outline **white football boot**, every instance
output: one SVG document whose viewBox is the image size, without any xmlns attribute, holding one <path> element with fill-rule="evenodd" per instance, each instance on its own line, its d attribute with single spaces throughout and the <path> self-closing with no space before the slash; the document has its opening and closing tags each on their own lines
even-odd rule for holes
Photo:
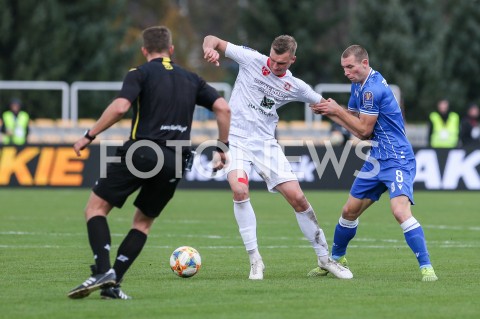
<svg viewBox="0 0 480 319">
<path fill-rule="evenodd" d="M 251 268 L 250 272 L 249 279 L 254 280 L 263 280 L 263 275 L 265 267 L 265 266 L 262 260 L 260 259 L 251 264 Z"/>
<path fill-rule="evenodd" d="M 320 265 L 320 268 L 329 272 L 336 277 L 340 279 L 352 279 L 353 275 L 351 271 L 340 263 L 336 261 L 329 257 L 327 262 Z"/>
</svg>

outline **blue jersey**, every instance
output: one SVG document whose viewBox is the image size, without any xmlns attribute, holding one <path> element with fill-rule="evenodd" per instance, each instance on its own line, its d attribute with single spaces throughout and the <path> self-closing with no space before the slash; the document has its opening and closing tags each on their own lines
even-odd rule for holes
<svg viewBox="0 0 480 319">
<path fill-rule="evenodd" d="M 378 160 L 399 159 L 415 159 L 412 147 L 406 136 L 403 118 L 399 105 L 391 89 L 381 74 L 372 68 L 364 84 L 358 83 L 352 83 L 350 99 L 348 103 L 348 110 L 368 115 L 374 115 L 378 116 L 373 130 L 372 145 L 370 156 Z"/>
</svg>

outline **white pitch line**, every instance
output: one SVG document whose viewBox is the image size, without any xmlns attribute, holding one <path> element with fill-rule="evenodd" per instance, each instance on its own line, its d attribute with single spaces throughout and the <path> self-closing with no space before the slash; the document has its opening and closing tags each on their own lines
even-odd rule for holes
<svg viewBox="0 0 480 319">
<path fill-rule="evenodd" d="M 0 245 L 0 249 L 56 249 L 72 247 L 79 247 L 77 246 L 42 245 Z M 352 244 L 348 246 L 349 248 L 370 249 L 408 249 L 408 245 L 358 245 Z M 311 246 L 307 245 L 266 245 L 261 247 L 264 249 L 311 249 Z M 480 248 L 480 244 L 441 244 L 439 245 L 430 245 L 436 248 Z M 203 246 L 201 245 L 196 248 L 201 249 L 244 249 L 244 247 L 240 245 L 230 246 L 221 245 L 215 246 Z M 151 245 L 147 248 L 160 249 L 174 249 L 174 246 L 163 246 Z"/>
<path fill-rule="evenodd" d="M 380 239 L 374 238 L 356 237 L 349 246 L 350 247 L 381 249 L 403 248 L 407 247 L 403 238 L 401 239 Z M 159 234 L 152 234 L 148 237 L 155 238 L 194 238 L 196 239 L 201 238 L 222 240 L 220 239 L 238 240 L 240 235 L 224 236 L 211 234 L 205 235 L 192 234 L 179 236 L 178 234 L 161 233 Z M 71 237 L 75 236 L 86 237 L 86 233 L 51 233 L 37 232 L 15 231 L 0 231 L 0 235 L 17 236 L 38 236 Z M 448 240 L 444 241 L 428 241 L 429 247 L 444 248 L 478 248 L 480 245 L 472 241 L 453 241 Z M 64 248 L 68 246 L 48 245 L 0 245 L 0 248 L 22 248 L 26 249 L 33 248 L 40 248 L 49 249 Z M 268 249 L 273 249 L 312 248 L 308 245 L 290 245 L 261 246 Z M 469 230 L 476 231 L 480 230 L 480 227 L 468 227 L 468 228 L 453 226 L 438 225 L 429 227 L 441 229 Z M 262 236 L 261 240 L 274 240 L 279 241 L 298 240 L 299 238 L 280 236 L 276 237 L 270 236 Z M 207 248 L 216 249 L 242 248 L 244 246 L 227 246 L 219 245 L 217 246 L 207 246 Z M 111 237 L 119 237 L 123 238 L 125 234 L 112 233 Z M 169 249 L 174 247 L 162 246 L 156 246 L 156 248 Z M 306 241 L 302 236 L 300 239 Z"/>
<path fill-rule="evenodd" d="M 170 233 L 161 233 L 159 234 L 149 234 L 150 238 L 188 238 L 225 239 L 231 239 L 236 240 L 241 237 L 235 234 L 230 236 L 224 236 L 212 234 L 203 235 L 195 234 L 184 234 L 182 235 Z M 83 237 L 87 237 L 87 234 L 82 232 L 76 233 L 49 233 L 37 232 L 15 231 L 0 231 L 0 235 L 32 236 L 40 236 L 69 237 L 79 236 Z M 399 243 L 404 243 L 405 241 L 403 238 L 399 239 L 386 239 L 359 237 L 355 237 L 352 242 L 365 242 L 386 243 L 390 243 L 394 244 Z M 299 240 L 307 241 L 307 239 L 303 237 L 271 236 L 260 236 L 262 240 L 285 240 L 289 241 L 294 240 Z M 428 244 L 441 245 L 456 245 L 460 244 L 464 245 L 466 241 L 459 241 L 459 242 L 447 240 L 443 241 L 438 241 L 428 240 Z M 119 237 L 123 238 L 126 234 L 112 233 L 111 237 Z"/>
<path fill-rule="evenodd" d="M 32 249 L 32 248 L 36 249 L 40 248 L 49 249 L 56 248 L 54 249 L 65 248 L 64 246 L 52 245 L 0 245 L 0 248 L 6 248 L 25 249 Z"/>
<path fill-rule="evenodd" d="M 61 236 L 86 236 L 86 233 L 51 233 L 39 232 L 17 231 L 0 231 L 0 235 L 38 235 Z M 480 231 L 480 226 L 471 226 L 467 227 L 451 225 L 421 225 L 425 228 L 432 229 L 446 230 L 465 231 L 471 231 L 476 232 Z M 189 237 L 196 238 L 194 237 L 213 238 L 227 238 L 216 235 L 183 235 L 183 237 Z M 160 237 L 164 236 L 169 237 L 178 237 L 178 234 L 167 234 L 164 233 L 160 234 L 152 234 L 148 237 Z M 262 238 L 282 240 L 289 240 L 292 238 L 283 236 L 275 237 L 268 237 L 263 236 Z M 370 241 L 378 241 L 378 239 L 369 239 L 361 238 L 363 239 L 355 238 L 355 240 Z M 125 236 L 125 234 L 120 234 L 112 233 L 111 236 Z M 382 241 L 389 241 L 389 239 L 379 239 Z M 197 223 L 194 221 L 189 221 L 189 223 Z M 392 239 L 392 243 L 397 240 Z M 237 238 L 235 237 L 229 237 L 232 238 Z"/>
</svg>

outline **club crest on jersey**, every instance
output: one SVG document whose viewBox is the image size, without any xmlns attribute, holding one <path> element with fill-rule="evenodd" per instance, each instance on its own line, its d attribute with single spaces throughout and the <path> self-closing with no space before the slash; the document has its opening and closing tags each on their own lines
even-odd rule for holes
<svg viewBox="0 0 480 319">
<path fill-rule="evenodd" d="M 364 108 L 368 109 L 373 107 L 373 101 L 374 97 L 372 92 L 371 91 L 367 91 L 363 93 L 363 104 Z"/>
<path fill-rule="evenodd" d="M 284 88 L 286 91 L 290 91 L 291 87 L 291 84 L 287 82 L 284 83 Z"/>
<path fill-rule="evenodd" d="M 271 72 L 266 66 L 263 66 L 262 69 L 262 73 L 264 76 L 268 76 Z"/>
<path fill-rule="evenodd" d="M 261 106 L 267 109 L 271 109 L 273 106 L 274 104 L 275 106 L 275 101 L 273 99 L 267 98 L 265 95 L 264 97 L 260 104 Z"/>
</svg>

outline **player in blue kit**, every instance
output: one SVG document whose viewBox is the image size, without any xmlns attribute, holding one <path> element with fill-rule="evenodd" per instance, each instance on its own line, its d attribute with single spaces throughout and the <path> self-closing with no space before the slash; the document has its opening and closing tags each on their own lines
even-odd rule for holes
<svg viewBox="0 0 480 319">
<path fill-rule="evenodd" d="M 341 65 L 347 78 L 352 82 L 351 95 L 348 105 L 348 110 L 344 109 L 333 98 L 311 106 L 314 113 L 325 115 L 337 123 L 343 126 L 361 140 L 370 140 L 371 144 L 370 154 L 356 178 L 351 188 L 349 197 L 343 208 L 341 216 L 335 230 L 332 251 L 332 258 L 347 266 L 346 251 L 349 242 L 355 236 L 359 221 L 359 216 L 387 190 L 389 191 L 392 213 L 403 230 L 406 242 L 414 253 L 418 261 L 423 281 L 434 281 L 438 279 L 431 264 L 423 230 L 419 222 L 412 216 L 411 207 L 414 203 L 413 196 L 413 184 L 416 171 L 416 162 L 412 147 L 405 134 L 404 123 L 399 105 L 391 89 L 381 74 L 370 67 L 367 50 L 358 45 L 352 45 L 345 50 L 341 57 Z M 329 273 L 320 268 L 310 271 L 309 276 L 325 275 Z"/>
</svg>

